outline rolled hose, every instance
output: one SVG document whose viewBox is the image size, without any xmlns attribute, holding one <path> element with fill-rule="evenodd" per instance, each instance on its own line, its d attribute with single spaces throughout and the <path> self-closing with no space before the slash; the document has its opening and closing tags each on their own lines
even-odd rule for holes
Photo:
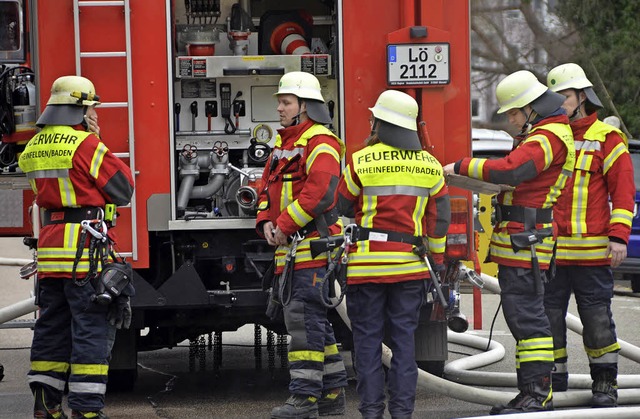
<svg viewBox="0 0 640 419">
<path fill-rule="evenodd" d="M 506 392 L 473 387 L 441 378 L 419 369 L 418 374 L 418 386 L 423 389 L 465 401 L 489 406 L 507 403 L 516 396 L 516 392 L 510 393 Z M 504 348 L 500 343 L 467 333 L 457 333 L 449 332 L 448 337 L 451 342 L 485 349 L 490 343 L 490 351 L 469 357 L 465 360 L 469 368 L 476 368 L 494 363 L 503 358 L 505 353 Z M 555 407 L 563 407 L 586 406 L 590 404 L 592 394 L 590 390 L 573 390 L 554 394 L 553 401 Z M 472 382 L 476 385 L 505 386 L 505 378 L 508 374 L 511 378 L 506 379 L 509 383 L 516 383 L 516 373 L 495 373 L 483 372 L 479 374 L 490 377 L 480 383 Z M 639 415 L 637 408 L 630 408 L 632 416 L 625 416 L 627 408 L 597 409 L 598 416 L 584 416 L 585 410 L 580 410 L 580 417 L 611 417 L 615 414 L 616 419 L 631 417 L 635 418 Z M 618 404 L 640 404 L 640 388 L 618 390 Z M 517 414 L 518 418 L 534 417 L 557 418 L 576 418 L 576 411 L 564 410 L 565 411 L 543 412 L 541 416 L 532 416 L 528 413 Z M 621 355 L 635 360 L 640 354 L 640 349 L 625 342 L 619 341 L 621 345 Z M 485 284 L 485 288 L 494 293 L 500 293 L 497 278 L 482 274 Z M 346 298 L 335 308 L 347 327 L 352 328 L 347 314 Z M 392 355 L 390 348 L 383 344 L 382 353 L 382 361 L 385 366 L 390 367 L 390 362 Z M 579 320 L 569 321 L 569 314 L 567 323 L 569 328 L 576 331 Z M 629 383 L 623 375 L 622 380 L 627 385 L 636 384 L 637 376 L 629 377 Z M 454 368 L 448 367 L 448 374 L 457 372 Z M 336 282 L 336 295 L 340 295 L 340 290 Z M 612 411 L 611 416 L 605 411 Z M 571 375 L 569 383 L 573 383 Z"/>
</svg>

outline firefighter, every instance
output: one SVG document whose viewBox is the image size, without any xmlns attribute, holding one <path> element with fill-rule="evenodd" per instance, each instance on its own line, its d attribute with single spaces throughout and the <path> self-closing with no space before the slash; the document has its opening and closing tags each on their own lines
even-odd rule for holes
<svg viewBox="0 0 640 419">
<path fill-rule="evenodd" d="M 326 288 L 323 284 L 328 262 L 327 255 L 311 258 L 310 244 L 311 240 L 342 234 L 342 227 L 335 209 L 335 192 L 340 174 L 340 164 L 345 151 L 344 142 L 323 125 L 331 122 L 317 78 L 307 72 L 289 72 L 282 76 L 276 93 L 278 104 L 277 109 L 282 127 L 278 132 L 274 148 L 263 173 L 266 185 L 259 197 L 256 224 L 257 232 L 264 236 L 269 244 L 277 247 L 275 253 L 275 274 L 281 285 L 280 298 L 284 314 L 284 322 L 291 337 L 288 356 L 291 377 L 289 387 L 291 395 L 284 405 L 274 408 L 271 413 L 271 418 L 301 418 L 341 414 L 345 412 L 345 391 L 347 376 L 342 358 L 338 351 L 333 329 L 327 318 L 327 311 L 322 294 Z"/>
<path fill-rule="evenodd" d="M 103 412 L 108 370 L 109 345 L 108 341 L 109 323 L 117 317 L 124 318 L 130 310 L 129 304 L 102 305 L 91 301 L 95 291 L 95 281 L 88 281 L 92 264 L 82 236 L 81 220 L 100 218 L 106 204 L 128 205 L 133 192 L 133 180 L 129 167 L 113 154 L 88 127 L 97 131 L 97 114 L 94 107 L 100 104 L 92 82 L 84 77 L 74 76 L 62 76 L 54 81 L 46 108 L 36 123 L 42 130 L 29 141 L 19 159 L 19 166 L 25 173 L 36 195 L 36 202 L 43 211 L 42 226 L 38 242 L 38 292 L 40 315 L 35 324 L 31 353 L 31 368 L 28 374 L 28 381 L 35 398 L 34 418 L 67 418 L 61 406 L 64 388 L 68 381 L 68 404 L 72 411 L 72 418 L 107 418 Z"/>
<path fill-rule="evenodd" d="M 576 150 L 576 162 L 574 174 L 554 209 L 554 218 L 558 227 L 557 252 L 557 271 L 554 279 L 545 291 L 545 310 L 550 321 L 554 342 L 555 368 L 552 377 L 554 391 L 565 391 L 568 385 L 566 319 L 567 309 L 572 290 L 575 295 L 577 306 L 583 325 L 583 344 L 588 357 L 591 376 L 593 380 L 591 406 L 596 407 L 617 407 L 618 345 L 615 326 L 610 309 L 614 282 L 610 267 L 616 267 L 625 259 L 633 215 L 635 190 L 632 160 L 626 146 L 626 137 L 620 130 L 598 120 L 597 111 L 602 105 L 583 69 L 578 64 L 568 63 L 552 68 L 547 77 L 548 88 L 566 97 L 563 106 L 570 118 Z"/>
<path fill-rule="evenodd" d="M 506 157 L 499 159 L 466 158 L 444 167 L 446 174 L 460 174 L 494 183 L 515 186 L 497 195 L 496 220 L 490 243 L 490 260 L 499 264 L 498 278 L 501 291 L 501 302 L 507 324 L 516 341 L 516 366 L 519 394 L 507 404 L 494 406 L 490 414 L 503 414 L 552 410 L 551 371 L 553 367 L 553 342 L 549 323 L 544 308 L 544 283 L 552 258 L 555 240 L 552 225 L 552 209 L 573 171 L 575 156 L 572 133 L 566 113 L 561 107 L 565 97 L 548 89 L 531 72 L 522 70 L 507 76 L 496 87 L 496 96 L 500 106 L 498 113 L 506 113 L 510 123 L 519 129 L 514 148 Z"/>
<path fill-rule="evenodd" d="M 352 329 L 355 354 L 355 368 L 358 374 L 357 390 L 360 398 L 359 410 L 364 418 L 383 418 L 385 407 L 385 375 L 382 363 L 382 346 L 386 321 L 388 326 L 389 340 L 393 355 L 388 373 L 388 410 L 393 418 L 411 418 L 414 408 L 418 373 L 415 358 L 414 334 L 418 324 L 420 308 L 425 302 L 427 281 L 431 275 L 421 255 L 413 250 L 422 246 L 425 235 L 437 271 L 444 272 L 445 235 L 450 223 L 450 201 L 441 165 L 432 155 L 422 149 L 417 133 L 418 103 L 408 94 L 393 90 L 383 91 L 372 108 L 371 133 L 363 149 L 353 154 L 341 178 L 338 188 L 338 207 L 342 215 L 354 218 L 357 225 L 353 230 L 353 243 L 348 252 L 347 283 L 347 308 Z"/>
</svg>

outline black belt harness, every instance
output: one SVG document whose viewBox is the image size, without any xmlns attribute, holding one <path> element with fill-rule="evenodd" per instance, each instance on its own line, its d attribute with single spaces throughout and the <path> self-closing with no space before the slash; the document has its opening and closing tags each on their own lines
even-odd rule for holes
<svg viewBox="0 0 640 419">
<path fill-rule="evenodd" d="M 540 295 L 544 294 L 543 282 L 535 247 L 537 243 L 542 243 L 544 238 L 551 236 L 554 230 L 550 227 L 539 230 L 536 229 L 536 224 L 543 223 L 550 223 L 552 220 L 552 209 L 542 209 L 512 206 L 498 205 L 500 214 L 503 218 L 499 221 L 515 221 L 524 223 L 524 231 L 520 233 L 515 233 L 510 235 L 510 239 L 513 251 L 517 253 L 518 251 L 529 247 L 531 251 L 532 270 L 534 275 L 535 294 Z M 507 218 L 504 218 L 505 213 Z"/>
<path fill-rule="evenodd" d="M 85 220 L 97 219 L 102 209 L 98 207 L 82 207 L 80 208 L 64 208 L 52 210 L 53 209 L 47 209 L 43 211 L 42 221 L 42 225 L 45 226 L 53 224 L 80 223 Z"/>
<path fill-rule="evenodd" d="M 551 223 L 553 219 L 553 213 L 552 208 L 531 208 L 520 206 L 513 206 L 498 204 L 496 207 L 496 222 L 508 221 L 519 222 L 525 224 L 530 221 L 533 221 L 533 217 L 535 214 L 535 222 L 532 224 L 538 224 Z"/>
<path fill-rule="evenodd" d="M 416 246 L 422 245 L 422 237 L 400 232 L 390 230 L 369 228 L 358 226 L 354 228 L 354 237 L 352 238 L 353 242 L 365 240 L 386 242 L 385 241 L 397 242 L 410 244 Z"/>
</svg>

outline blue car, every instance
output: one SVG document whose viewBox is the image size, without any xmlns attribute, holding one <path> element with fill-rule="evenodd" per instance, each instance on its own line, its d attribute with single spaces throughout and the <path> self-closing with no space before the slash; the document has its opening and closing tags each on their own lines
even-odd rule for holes
<svg viewBox="0 0 640 419">
<path fill-rule="evenodd" d="M 640 140 L 629 140 L 629 149 L 634 167 L 634 179 L 636 188 L 635 205 L 633 215 L 632 228 L 627 250 L 627 258 L 623 261 L 621 265 L 613 270 L 616 276 L 626 280 L 630 280 L 632 291 L 636 293 L 640 293 L 640 213 L 639 209 L 640 201 Z"/>
</svg>

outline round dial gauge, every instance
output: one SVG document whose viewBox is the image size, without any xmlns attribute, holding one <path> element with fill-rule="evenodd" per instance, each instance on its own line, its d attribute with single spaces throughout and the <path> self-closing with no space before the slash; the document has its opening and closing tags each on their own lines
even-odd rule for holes
<svg viewBox="0 0 640 419">
<path fill-rule="evenodd" d="M 273 134 L 271 127 L 265 124 L 258 124 L 253 131 L 253 135 L 256 141 L 264 143 L 269 142 Z"/>
</svg>

